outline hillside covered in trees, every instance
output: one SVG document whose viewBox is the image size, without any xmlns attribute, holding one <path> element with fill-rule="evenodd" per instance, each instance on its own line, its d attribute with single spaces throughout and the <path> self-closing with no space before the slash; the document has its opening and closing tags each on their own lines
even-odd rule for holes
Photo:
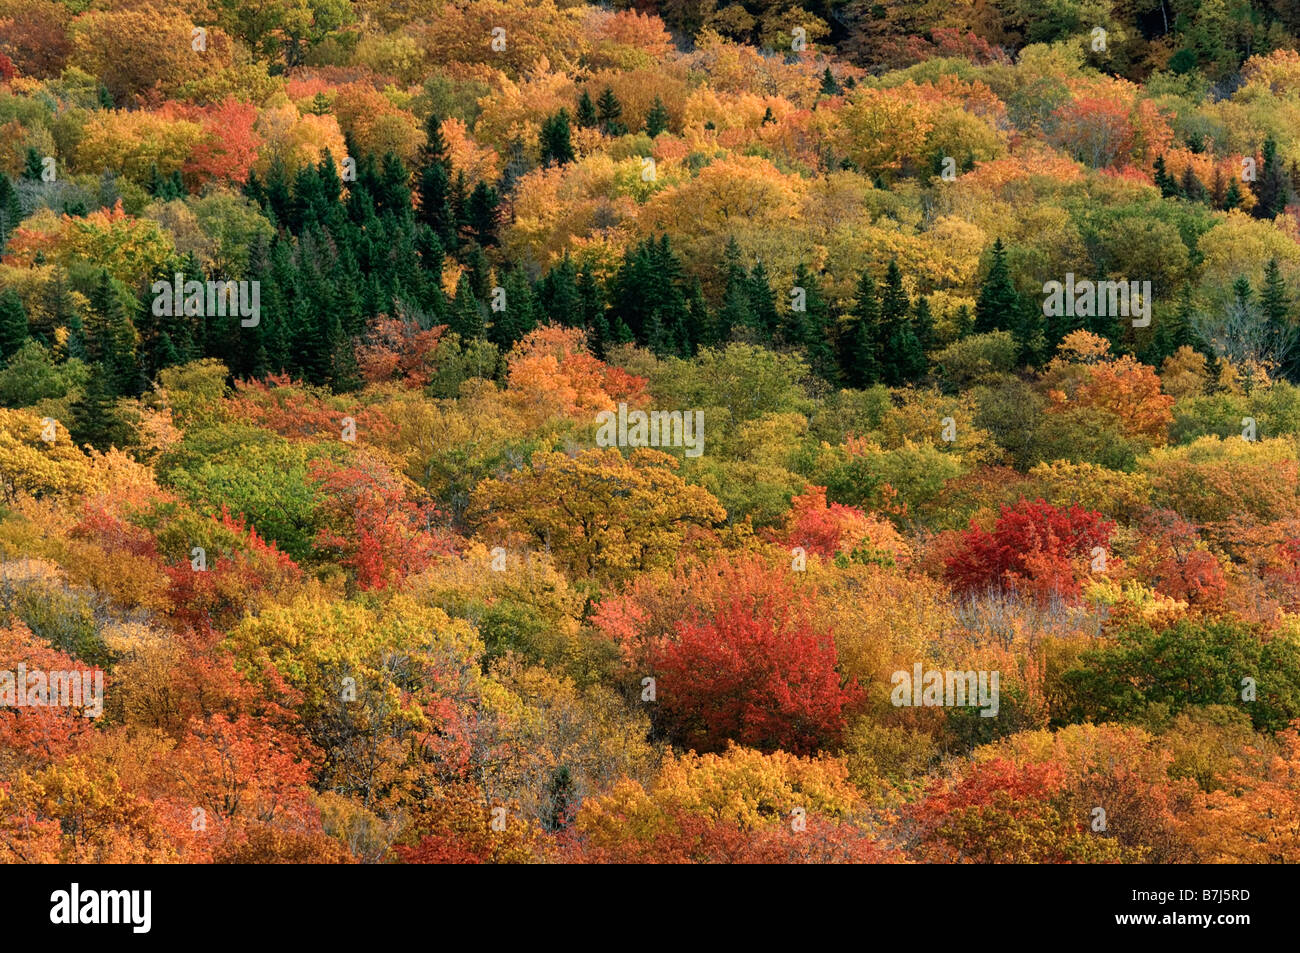
<svg viewBox="0 0 1300 953">
<path fill-rule="evenodd" d="M 0 861 L 19 863 L 923 862 L 1294 863 L 1300 859 L 1300 10 L 1292 0 L 642 0 L 596 4 L 576 0 L 0 0 Z"/>
</svg>

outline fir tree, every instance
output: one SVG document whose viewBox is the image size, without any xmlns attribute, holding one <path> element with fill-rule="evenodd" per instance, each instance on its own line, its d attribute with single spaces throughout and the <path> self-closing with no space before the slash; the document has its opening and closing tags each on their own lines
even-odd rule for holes
<svg viewBox="0 0 1300 953">
<path fill-rule="evenodd" d="M 484 307 L 474 295 L 468 275 L 463 272 L 458 281 L 449 317 L 449 329 L 460 336 L 463 340 L 468 341 L 485 336 Z"/>
<path fill-rule="evenodd" d="M 475 187 L 468 199 L 466 209 L 466 216 L 469 233 L 480 246 L 488 247 L 498 243 L 497 233 L 499 226 L 499 197 L 496 189 L 481 181 Z"/>
<path fill-rule="evenodd" d="M 520 340 L 537 326 L 537 308 L 535 295 L 531 284 L 520 268 L 508 273 L 503 283 L 504 309 L 492 311 L 492 322 L 488 330 L 488 339 L 499 348 L 503 356 Z"/>
<path fill-rule="evenodd" d="M 34 147 L 29 146 L 26 150 L 22 178 L 29 181 L 41 181 L 44 166 L 42 157 Z"/>
<path fill-rule="evenodd" d="M 992 248 L 992 259 L 989 271 L 981 287 L 976 306 L 974 332 L 980 334 L 1009 328 L 1021 308 L 1020 298 L 1012 282 L 1005 249 L 999 237 Z"/>
<path fill-rule="evenodd" d="M 1239 208 L 1242 204 L 1243 198 L 1241 191 L 1236 180 L 1229 181 L 1222 205 L 1223 210 L 1228 211 Z"/>
<path fill-rule="evenodd" d="M 780 320 L 776 308 L 775 295 L 763 263 L 759 259 L 749 273 L 746 284 L 750 304 L 751 324 L 757 342 L 766 346 L 771 344 L 775 339 Z"/>
<path fill-rule="evenodd" d="M 439 162 L 427 164 L 422 170 L 418 184 L 419 206 L 416 219 L 432 230 L 437 236 L 445 248 L 454 248 L 458 245 L 456 214 L 451 202 L 451 186 L 446 167 Z"/>
<path fill-rule="evenodd" d="M 1257 218 L 1272 219 L 1285 210 L 1290 198 L 1291 183 L 1278 155 L 1276 142 L 1270 138 L 1265 141 L 1263 148 L 1263 166 L 1252 186 L 1257 198 L 1257 203 L 1251 213 Z"/>
<path fill-rule="evenodd" d="M 865 389 L 879 382 L 882 376 L 881 359 L 881 314 L 874 281 L 869 272 L 864 271 L 859 281 L 846 336 L 842 365 L 845 379 L 855 388 Z"/>
<path fill-rule="evenodd" d="M 124 305 L 125 293 L 121 291 L 106 269 L 101 269 L 97 281 L 90 294 L 87 324 L 85 330 L 87 355 L 90 361 L 101 366 L 104 376 L 103 387 L 112 395 L 131 393 L 135 388 L 137 372 L 134 347 L 135 331 Z"/>
<path fill-rule="evenodd" d="M 126 447 L 130 440 L 130 430 L 117 407 L 114 392 L 108 382 L 113 372 L 96 363 L 90 369 L 90 375 L 81 393 L 70 406 L 70 419 L 68 430 L 74 442 L 79 445 L 88 445 L 98 450 L 106 451 L 114 447 Z"/>
<path fill-rule="evenodd" d="M 1283 373 L 1292 376 L 1296 362 L 1294 353 L 1297 340 L 1297 330 L 1291 319 L 1292 304 L 1277 260 L 1274 256 L 1266 265 L 1260 297 L 1260 308 L 1264 321 L 1267 349 Z"/>
<path fill-rule="evenodd" d="M 646 134 L 653 138 L 668 130 L 670 116 L 667 109 L 660 97 L 656 95 L 646 118 Z"/>
<path fill-rule="evenodd" d="M 787 339 L 789 343 L 802 345 L 813 373 L 833 385 L 837 384 L 840 376 L 831 335 L 832 320 L 828 306 L 824 298 L 816 275 L 801 264 L 795 269 L 795 285 L 804 289 L 804 301 L 805 309 L 798 322 L 792 322 L 786 325 Z"/>
<path fill-rule="evenodd" d="M 626 134 L 626 127 L 621 123 L 622 107 L 611 88 L 607 86 L 602 93 L 597 102 L 597 111 L 602 130 L 605 134 L 615 136 Z"/>
<path fill-rule="evenodd" d="M 898 386 L 913 381 L 923 374 L 926 366 L 925 357 L 913 327 L 911 303 L 903 286 L 901 268 L 892 260 L 887 269 L 880 302 L 880 355 L 882 380 L 889 386 Z"/>
<path fill-rule="evenodd" d="M 594 128 L 598 126 L 599 119 L 596 107 L 591 98 L 588 91 L 584 89 L 579 99 L 576 114 L 576 121 L 581 128 Z"/>
<path fill-rule="evenodd" d="M 0 357 L 6 361 L 14 355 L 29 338 L 28 320 L 24 306 L 17 292 L 12 288 L 6 288 L 0 294 Z"/>
<path fill-rule="evenodd" d="M 1168 172 L 1163 154 L 1157 156 L 1154 165 L 1154 183 L 1160 190 L 1163 197 L 1168 198 L 1177 198 L 1180 194 L 1178 184 Z"/>
<path fill-rule="evenodd" d="M 578 277 L 577 269 L 568 253 L 545 275 L 540 284 L 538 297 L 542 311 L 551 322 L 568 327 L 583 327 L 582 303 L 577 281 Z"/>
<path fill-rule="evenodd" d="M 540 133 L 540 145 L 542 164 L 552 164 L 563 165 L 574 161 L 575 155 L 571 140 L 571 133 L 568 112 L 562 108 L 558 113 L 544 121 Z"/>
<path fill-rule="evenodd" d="M 17 192 L 6 173 L 0 172 L 0 255 L 4 254 L 9 236 L 22 219 L 21 210 Z"/>
<path fill-rule="evenodd" d="M 573 819 L 576 796 L 575 787 L 569 767 L 565 765 L 561 765 L 552 772 L 546 787 L 542 821 L 543 828 L 552 833 L 564 830 Z"/>
</svg>

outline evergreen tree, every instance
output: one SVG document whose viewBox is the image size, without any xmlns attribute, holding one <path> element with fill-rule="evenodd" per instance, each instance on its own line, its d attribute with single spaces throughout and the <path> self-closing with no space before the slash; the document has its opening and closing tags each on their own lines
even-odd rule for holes
<svg viewBox="0 0 1300 953">
<path fill-rule="evenodd" d="M 579 99 L 576 115 L 576 121 L 581 128 L 596 128 L 600 122 L 595 105 L 591 99 L 588 91 L 584 89 Z"/>
<path fill-rule="evenodd" d="M 683 340 L 681 344 L 681 354 L 688 357 L 697 353 L 700 347 L 714 344 L 711 340 L 713 324 L 699 278 L 692 278 L 686 292 L 686 315 L 683 327 Z"/>
<path fill-rule="evenodd" d="M 329 342 L 330 362 L 329 383 L 335 392 L 343 392 L 354 390 L 360 386 L 361 382 L 352 338 L 346 334 L 337 315 L 332 315 L 327 318 L 325 333 Z"/>
<path fill-rule="evenodd" d="M 565 765 L 561 765 L 553 771 L 547 784 L 543 809 L 542 825 L 545 830 L 555 832 L 564 830 L 572 820 L 575 808 L 576 794 L 575 787 L 569 767 Z"/>
<path fill-rule="evenodd" d="M 44 167 L 42 157 L 34 147 L 29 146 L 26 151 L 22 178 L 29 181 L 41 181 Z"/>
<path fill-rule="evenodd" d="M 1280 370 L 1289 377 L 1294 375 L 1296 360 L 1297 329 L 1291 319 L 1292 304 L 1277 260 L 1274 256 L 1266 265 L 1260 297 L 1260 308 L 1264 321 L 1267 349 L 1277 363 Z"/>
<path fill-rule="evenodd" d="M 87 356 L 91 362 L 100 365 L 104 377 L 103 386 L 110 395 L 134 393 L 136 385 L 137 369 L 134 347 L 135 332 L 123 300 L 129 294 L 121 291 L 106 269 L 101 269 L 89 298 L 89 306 L 85 331 Z"/>
<path fill-rule="evenodd" d="M 113 388 L 108 384 L 113 372 L 96 363 L 90 369 L 90 375 L 81 393 L 70 406 L 70 419 L 68 430 L 74 442 L 79 445 L 87 445 L 104 452 L 113 447 L 126 447 L 130 441 L 130 430 L 117 407 Z"/>
<path fill-rule="evenodd" d="M 852 387 L 865 389 L 879 382 L 882 376 L 881 357 L 881 313 L 875 283 L 869 272 L 864 271 L 859 281 L 845 340 L 845 348 L 842 358 L 842 369 L 845 378 Z"/>
<path fill-rule="evenodd" d="M 0 171 L 0 256 L 5 253 L 8 239 L 13 230 L 20 222 L 22 218 L 21 209 L 16 189 L 6 174 Z"/>
<path fill-rule="evenodd" d="M 716 344 L 724 344 L 731 340 L 736 330 L 753 327 L 752 300 L 749 293 L 748 277 L 742 263 L 739 246 L 734 237 L 729 240 L 724 253 L 725 282 L 723 300 L 717 315 L 716 328 L 713 338 Z"/>
<path fill-rule="evenodd" d="M 887 269 L 880 304 L 881 347 L 880 352 L 882 380 L 889 386 L 898 386 L 915 380 L 923 374 L 926 368 L 925 356 L 913 328 L 911 303 L 903 286 L 901 268 L 892 260 Z"/>
<path fill-rule="evenodd" d="M 567 110 L 561 108 L 558 113 L 544 121 L 540 133 L 540 150 L 543 164 L 552 164 L 562 165 L 575 161 L 575 155 L 572 144 L 569 118 Z"/>
<path fill-rule="evenodd" d="M 1205 188 L 1195 174 L 1190 161 L 1185 167 L 1180 182 L 1180 190 L 1185 198 L 1191 201 L 1203 201 L 1205 197 Z"/>
<path fill-rule="evenodd" d="M 1163 197 L 1168 198 L 1176 198 L 1181 194 L 1177 183 L 1168 172 L 1163 154 L 1156 157 L 1154 165 L 1154 183 L 1160 190 Z"/>
<path fill-rule="evenodd" d="M 426 142 L 420 149 L 418 162 L 421 170 L 427 169 L 435 165 L 442 166 L 445 172 L 451 173 L 451 165 L 447 144 L 441 129 L 443 118 L 433 111 L 426 120 L 425 127 Z"/>
<path fill-rule="evenodd" d="M 479 301 L 487 302 L 493 286 L 492 281 L 491 267 L 482 248 L 475 244 L 470 246 L 464 257 L 464 262 L 472 293 Z"/>
<path fill-rule="evenodd" d="M 497 346 L 504 356 L 515 344 L 537 326 L 537 306 L 534 291 L 530 282 L 521 269 L 515 269 L 506 276 L 503 285 L 505 299 L 503 310 L 492 312 L 492 322 L 488 330 L 488 340 Z"/>
<path fill-rule="evenodd" d="M 584 327 L 582 301 L 578 286 L 578 271 L 568 253 L 542 278 L 539 289 L 539 302 L 543 313 L 552 323 L 569 327 Z"/>
<path fill-rule="evenodd" d="M 656 95 L 646 118 L 646 134 L 653 138 L 668 130 L 670 116 L 666 107 L 660 97 Z"/>
<path fill-rule="evenodd" d="M 935 347 L 935 322 L 928 297 L 922 296 L 917 299 L 914 310 L 914 326 L 917 339 L 923 354 L 928 354 Z"/>
<path fill-rule="evenodd" d="M 0 294 L 0 358 L 6 361 L 14 355 L 29 338 L 28 320 L 24 306 L 17 292 L 12 288 L 6 288 Z"/>
<path fill-rule="evenodd" d="M 828 65 L 823 73 L 819 90 L 822 95 L 831 96 L 838 95 L 842 90 L 840 85 L 835 78 Z"/>
<path fill-rule="evenodd" d="M 411 192 L 408 185 L 409 174 L 401 158 L 393 152 L 388 152 L 383 157 L 378 185 L 374 194 L 376 210 L 380 213 L 390 212 L 397 218 L 409 218 L 412 214 Z"/>
<path fill-rule="evenodd" d="M 801 345 L 805 351 L 810 368 L 819 377 L 833 385 L 838 383 L 840 374 L 831 335 L 833 323 L 828 306 L 822 294 L 816 274 L 810 271 L 801 263 L 796 269 L 794 278 L 796 286 L 804 289 L 804 301 L 805 309 L 798 321 L 790 320 L 785 327 L 786 339 L 788 343 Z"/>
<path fill-rule="evenodd" d="M 417 220 L 432 230 L 445 248 L 456 248 L 458 243 L 456 214 L 451 202 L 451 185 L 446 167 L 441 163 L 435 162 L 425 166 L 421 172 L 417 188 L 420 201 Z"/>
<path fill-rule="evenodd" d="M 466 209 L 466 216 L 469 233 L 480 246 L 487 247 L 498 244 L 499 212 L 499 197 L 496 189 L 481 181 L 475 187 L 468 199 Z"/>
<path fill-rule="evenodd" d="M 1270 138 L 1265 141 L 1263 148 L 1263 166 L 1252 186 L 1257 198 L 1257 203 L 1251 212 L 1256 218 L 1272 219 L 1285 210 L 1290 199 L 1291 183 L 1278 154 L 1276 142 Z"/>
<path fill-rule="evenodd" d="M 1228 185 L 1222 205 L 1223 210 L 1230 211 L 1241 206 L 1243 199 L 1240 189 L 1236 180 L 1231 180 Z"/>
<path fill-rule="evenodd" d="M 580 303 L 581 325 L 594 333 L 600 325 L 604 332 L 608 332 L 608 326 L 605 320 L 606 304 L 605 295 L 600 282 L 588 265 L 584 265 L 577 276 L 577 289 Z"/>
<path fill-rule="evenodd" d="M 1008 329 L 1021 309 L 1020 298 L 1012 282 L 1005 249 L 999 237 L 993 245 L 990 269 L 980 290 L 976 305 L 974 332 L 980 334 L 998 330 Z"/>
<path fill-rule="evenodd" d="M 484 305 L 476 298 L 471 287 L 471 281 L 466 273 L 462 273 L 458 281 L 449 316 L 449 329 L 467 342 L 485 336 Z"/>
<path fill-rule="evenodd" d="M 771 345 L 775 339 L 780 320 L 776 308 L 775 295 L 763 263 L 759 259 L 749 273 L 746 284 L 750 305 L 751 325 L 756 341 L 766 346 Z"/>
<path fill-rule="evenodd" d="M 616 136 L 625 134 L 627 130 L 621 121 L 622 107 L 611 88 L 607 86 L 602 93 L 597 102 L 597 111 L 602 130 L 607 135 Z"/>
</svg>

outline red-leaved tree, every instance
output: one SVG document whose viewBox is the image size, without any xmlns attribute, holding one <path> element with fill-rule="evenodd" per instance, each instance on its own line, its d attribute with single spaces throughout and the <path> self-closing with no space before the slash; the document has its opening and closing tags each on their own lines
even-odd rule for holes
<svg viewBox="0 0 1300 953">
<path fill-rule="evenodd" d="M 946 559 L 946 576 L 956 589 L 967 594 L 995 590 L 1024 592 L 1042 601 L 1055 597 L 1075 599 L 1080 591 L 1080 580 L 1087 570 L 1095 547 L 1106 549 L 1115 525 L 1098 513 L 1075 506 L 1059 508 L 1041 499 L 1031 502 L 1022 498 L 1014 507 L 1004 507 L 991 532 L 972 522 L 954 553 Z"/>
</svg>

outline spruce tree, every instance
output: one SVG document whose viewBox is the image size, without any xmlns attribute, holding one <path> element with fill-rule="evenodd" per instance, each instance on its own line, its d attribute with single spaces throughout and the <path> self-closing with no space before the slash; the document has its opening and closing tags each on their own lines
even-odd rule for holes
<svg viewBox="0 0 1300 953">
<path fill-rule="evenodd" d="M 763 263 L 759 259 L 749 273 L 746 284 L 750 302 L 751 323 L 757 342 L 767 346 L 771 345 L 775 339 L 780 320 L 776 308 L 775 295 Z"/>
<path fill-rule="evenodd" d="M 44 167 L 42 157 L 34 147 L 29 146 L 26 151 L 22 178 L 29 181 L 41 181 Z"/>
<path fill-rule="evenodd" d="M 419 155 L 419 167 L 423 170 L 435 165 L 441 166 L 450 173 L 451 167 L 447 143 L 441 129 L 442 123 L 442 117 L 433 111 L 426 120 L 425 127 L 426 142 L 421 148 Z"/>
<path fill-rule="evenodd" d="M 917 339 L 921 347 L 923 354 L 928 354 L 935 346 L 935 323 L 928 297 L 922 296 L 917 299 L 914 310 L 914 326 Z"/>
<path fill-rule="evenodd" d="M 724 252 L 724 276 L 725 280 L 723 300 L 717 314 L 716 328 L 713 337 L 716 343 L 724 344 L 730 340 L 737 329 L 753 327 L 752 302 L 748 286 L 748 277 L 742 263 L 739 246 L 733 237 L 729 241 Z"/>
<path fill-rule="evenodd" d="M 881 347 L 880 354 L 882 379 L 889 386 L 898 386 L 913 381 L 923 374 L 926 366 L 925 357 L 913 327 L 911 303 L 903 286 L 901 268 L 892 260 L 887 269 L 880 302 Z"/>
<path fill-rule="evenodd" d="M 786 324 L 787 343 L 800 344 L 805 351 L 810 368 L 815 374 L 832 385 L 837 384 L 840 376 L 832 338 L 832 320 L 828 306 L 822 294 L 816 274 L 801 264 L 795 270 L 795 285 L 804 289 L 804 302 L 805 308 L 800 321 Z"/>
<path fill-rule="evenodd" d="M 656 95 L 646 118 L 646 132 L 649 137 L 654 138 L 667 130 L 670 117 L 667 109 L 660 97 Z"/>
<path fill-rule="evenodd" d="M 69 434 L 77 445 L 88 445 L 98 450 L 106 451 L 114 447 L 125 447 L 130 441 L 130 430 L 117 408 L 114 390 L 108 381 L 112 373 L 98 363 L 90 367 L 90 375 L 81 393 L 70 406 Z"/>
<path fill-rule="evenodd" d="M 565 829 L 573 818 L 576 796 L 575 787 L 569 767 L 565 765 L 561 765 L 553 771 L 547 783 L 543 808 L 542 826 L 546 830 L 554 833 Z"/>
<path fill-rule="evenodd" d="M 875 282 L 868 271 L 864 271 L 859 281 L 846 336 L 842 364 L 845 379 L 855 388 L 864 389 L 872 386 L 880 381 L 882 376 L 881 357 L 881 317 Z"/>
<path fill-rule="evenodd" d="M 466 216 L 469 233 L 480 246 L 488 247 L 498 244 L 499 212 L 499 197 L 495 188 L 483 182 L 479 182 L 471 193 L 467 202 Z"/>
<path fill-rule="evenodd" d="M 135 331 L 124 305 L 124 296 L 106 269 L 101 269 L 90 295 L 85 331 L 87 355 L 90 361 L 101 366 L 104 377 L 103 386 L 111 395 L 133 393 L 137 375 L 134 349 Z"/>
<path fill-rule="evenodd" d="M 1272 219 L 1285 210 L 1290 198 L 1291 184 L 1289 178 L 1277 153 L 1277 143 L 1270 137 L 1265 142 L 1263 148 L 1263 166 L 1252 186 L 1257 198 L 1257 204 L 1252 210 L 1253 216 L 1264 219 Z"/>
<path fill-rule="evenodd" d="M 449 329 L 467 342 L 484 336 L 485 332 L 484 307 L 473 293 L 470 278 L 463 272 L 458 281 L 449 317 Z"/>
<path fill-rule="evenodd" d="M 552 323 L 568 327 L 583 327 L 582 303 L 577 281 L 578 277 L 577 269 L 567 252 L 562 259 L 552 267 L 541 281 L 539 289 L 539 301 L 542 311 Z"/>
<path fill-rule="evenodd" d="M 1180 194 L 1178 184 L 1168 172 L 1163 154 L 1157 156 L 1154 165 L 1154 183 L 1160 190 L 1163 197 L 1168 198 L 1177 198 Z"/>
<path fill-rule="evenodd" d="M 1241 206 L 1243 199 L 1240 189 L 1236 180 L 1234 178 L 1228 185 L 1222 205 L 1223 210 L 1230 211 Z"/>
<path fill-rule="evenodd" d="M 1293 375 L 1296 362 L 1295 347 L 1297 340 L 1297 330 L 1291 319 L 1292 304 L 1277 260 L 1274 256 L 1266 265 L 1263 285 L 1260 295 L 1260 308 L 1264 321 L 1267 349 L 1280 370 L 1289 377 Z"/>
<path fill-rule="evenodd" d="M 591 98 L 588 91 L 584 89 L 579 99 L 576 112 L 576 121 L 581 128 L 595 128 L 600 123 L 596 107 Z"/>
<path fill-rule="evenodd" d="M 9 236 L 22 218 L 17 192 L 6 173 L 0 172 L 0 255 L 4 255 Z"/>
<path fill-rule="evenodd" d="M 17 292 L 12 288 L 6 288 L 0 294 L 0 358 L 6 361 L 14 355 L 29 338 L 28 320 L 24 306 Z"/>
<path fill-rule="evenodd" d="M 999 237 L 992 247 L 992 259 L 989 271 L 981 287 L 976 306 L 974 332 L 980 334 L 998 330 L 1009 329 L 1021 308 L 1020 298 L 1012 282 L 1005 249 Z"/>
<path fill-rule="evenodd" d="M 621 121 L 622 107 L 611 88 L 607 86 L 602 93 L 597 102 L 597 111 L 602 130 L 608 135 L 616 136 L 625 134 L 627 130 Z"/>
<path fill-rule="evenodd" d="M 562 165 L 575 161 L 575 153 L 572 145 L 570 124 L 567 110 L 562 108 L 558 113 L 544 121 L 540 133 L 539 141 L 542 163 Z"/>
<path fill-rule="evenodd" d="M 435 233 L 445 248 L 455 248 L 458 242 L 456 215 L 451 203 L 451 185 L 446 167 L 440 163 L 435 162 L 425 166 L 421 172 L 417 188 L 420 201 L 417 219 Z"/>
<path fill-rule="evenodd" d="M 521 269 L 515 269 L 506 276 L 502 285 L 505 297 L 504 310 L 492 312 L 492 322 L 488 329 L 488 340 L 499 348 L 503 356 L 520 340 L 537 326 L 537 308 L 535 295 L 531 283 Z"/>
<path fill-rule="evenodd" d="M 581 311 L 581 325 L 593 332 L 597 329 L 597 325 L 605 321 L 606 301 L 603 288 L 589 265 L 584 265 L 577 277 L 577 287 Z M 607 322 L 603 327 L 603 331 L 608 331 Z"/>
</svg>

